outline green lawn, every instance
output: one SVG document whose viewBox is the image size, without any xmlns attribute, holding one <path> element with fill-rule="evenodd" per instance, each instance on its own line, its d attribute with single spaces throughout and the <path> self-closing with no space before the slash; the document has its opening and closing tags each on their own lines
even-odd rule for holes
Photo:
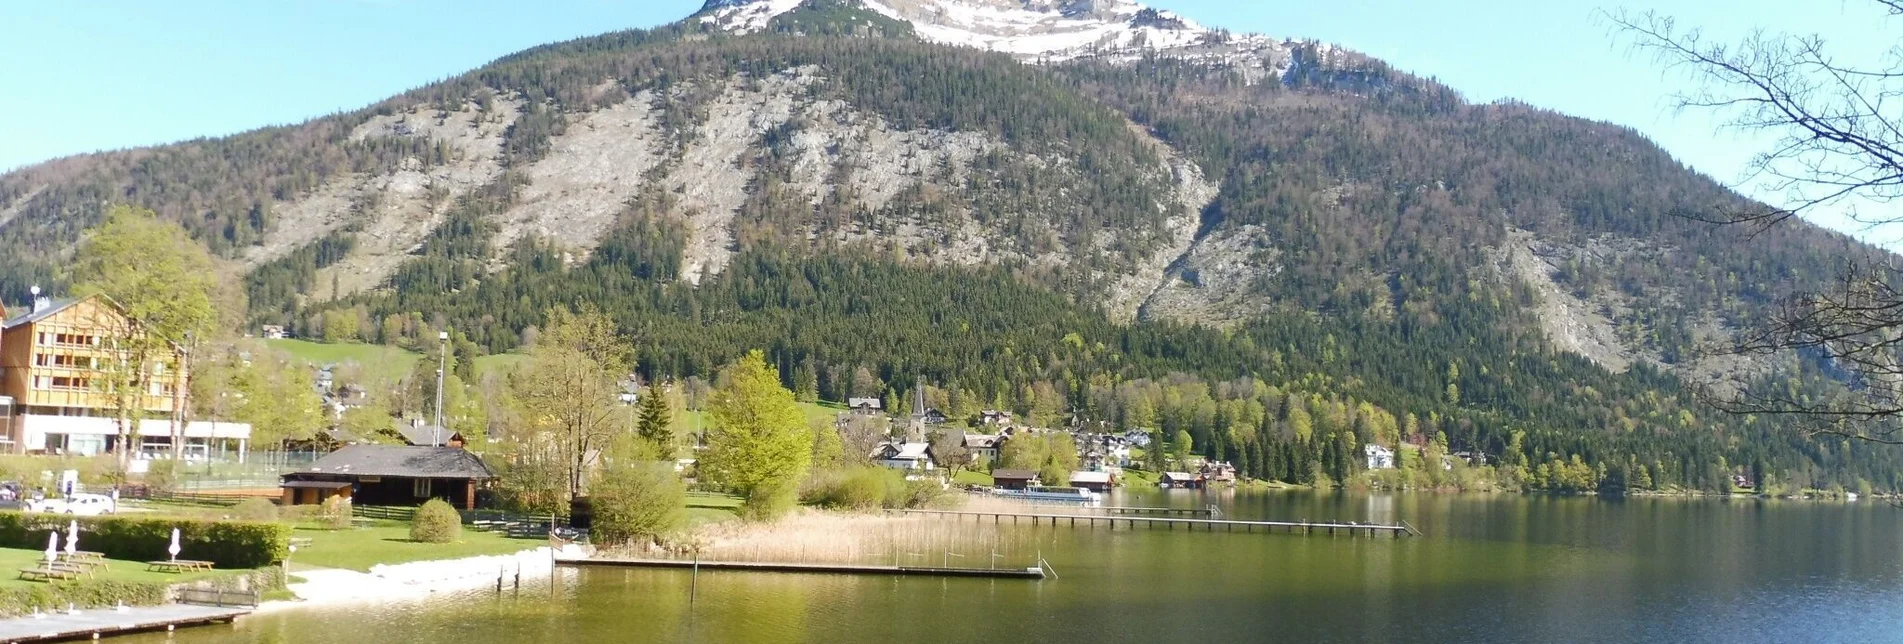
<svg viewBox="0 0 1903 644">
<path fill-rule="evenodd" d="M 381 345 L 351 343 L 331 344 L 292 339 L 270 339 L 264 341 L 267 346 L 288 353 L 298 359 L 314 365 L 339 364 L 354 362 L 362 366 L 369 378 L 394 383 L 413 369 L 420 355 L 396 347 Z"/>
<path fill-rule="evenodd" d="M 474 370 L 479 378 L 485 375 L 509 369 L 521 363 L 527 359 L 528 355 L 517 353 L 504 353 L 499 354 L 480 356 L 474 359 Z"/>
<path fill-rule="evenodd" d="M 1156 487 L 1160 479 L 1160 474 L 1154 472 L 1125 468 L 1119 480 L 1119 485 L 1123 487 Z"/>
<path fill-rule="evenodd" d="M 108 566 L 96 572 L 90 581 L 125 583 L 175 583 L 237 574 L 244 571 L 228 570 L 175 574 L 146 571 L 146 564 L 142 562 L 109 560 Z M 45 585 L 47 582 L 19 580 L 18 570 L 35 567 L 44 561 L 44 551 L 6 548 L 0 548 L 0 589 Z M 79 582 L 54 582 L 62 584 L 82 583 L 88 579 L 83 576 Z M 85 541 L 83 533 L 80 542 L 83 548 Z"/>
<path fill-rule="evenodd" d="M 956 485 L 977 485 L 987 487 L 993 486 L 995 482 L 992 476 L 984 472 L 968 470 L 962 470 L 953 475 L 952 483 Z"/>
<path fill-rule="evenodd" d="M 737 519 L 737 511 L 743 501 L 737 497 L 721 495 L 691 493 L 685 498 L 686 514 L 686 527 L 692 528 L 711 523 Z"/>
<path fill-rule="evenodd" d="M 458 542 L 443 544 L 411 542 L 406 522 L 380 521 L 369 526 L 346 530 L 328 530 L 300 528 L 294 531 L 294 537 L 311 539 L 311 544 L 300 548 L 290 557 L 294 568 L 318 567 L 339 568 L 366 571 L 373 565 L 503 554 L 507 554 L 538 547 L 547 544 L 543 539 L 513 539 L 499 533 L 477 531 L 465 526 Z"/>
</svg>

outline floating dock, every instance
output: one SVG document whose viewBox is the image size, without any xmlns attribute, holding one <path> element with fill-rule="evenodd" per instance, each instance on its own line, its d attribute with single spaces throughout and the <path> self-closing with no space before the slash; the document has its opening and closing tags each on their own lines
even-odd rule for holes
<svg viewBox="0 0 1903 644">
<path fill-rule="evenodd" d="M 757 562 L 725 562 L 658 559 L 608 558 L 567 559 L 558 557 L 556 565 L 580 567 L 631 567 L 786 573 L 920 576 L 1026 579 L 1043 579 L 1046 573 L 1042 567 L 989 569 L 985 568 L 956 568 L 878 565 L 767 563 Z"/>
<path fill-rule="evenodd" d="M 149 631 L 170 631 L 178 628 L 230 622 L 249 613 L 253 609 L 182 604 L 170 604 L 160 606 L 132 607 L 121 610 L 110 608 L 82 609 L 73 614 L 61 612 L 45 614 L 39 617 L 24 617 L 0 620 L 0 643 L 93 639 L 99 637 Z"/>
<path fill-rule="evenodd" d="M 1120 522 L 1133 529 L 1139 526 L 1172 529 L 1183 526 L 1186 530 L 1262 532 L 1267 533 L 1279 530 L 1289 533 L 1313 534 L 1319 533 L 1374 537 L 1383 534 L 1397 538 L 1405 536 L 1420 536 L 1419 532 L 1405 522 L 1395 525 L 1294 521 L 1257 521 L 1168 517 L 1123 516 L 1068 513 L 1057 514 L 936 510 L 899 510 L 908 514 L 960 518 L 969 516 L 981 521 L 988 516 L 996 525 L 1008 518 L 1013 525 L 1027 520 L 1033 525 L 1107 527 L 1114 530 Z"/>
</svg>

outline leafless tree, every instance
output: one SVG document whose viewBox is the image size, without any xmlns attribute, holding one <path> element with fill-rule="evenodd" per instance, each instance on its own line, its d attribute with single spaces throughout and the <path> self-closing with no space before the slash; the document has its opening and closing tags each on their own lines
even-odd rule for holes
<svg viewBox="0 0 1903 644">
<path fill-rule="evenodd" d="M 1760 30 L 1735 43 L 1716 42 L 1660 13 L 1609 14 L 1615 29 L 1641 51 L 1690 79 L 1689 89 L 1674 98 L 1679 109 L 1712 112 L 1729 128 L 1773 136 L 1773 143 L 1749 162 L 1744 182 L 1756 184 L 1781 205 L 1722 206 L 1686 216 L 1713 223 L 1748 226 L 1758 233 L 1798 215 L 1826 209 L 1839 210 L 1871 231 L 1903 223 L 1903 214 L 1888 206 L 1903 197 L 1903 48 L 1896 47 L 1866 60 L 1841 59 L 1823 35 L 1792 35 Z M 1804 355 L 1822 357 L 1851 387 L 1839 395 L 1822 394 L 1787 382 L 1776 384 L 1734 382 L 1706 392 L 1708 401 L 1725 412 L 1788 417 L 1809 431 L 1885 443 L 1903 442 L 1903 272 L 1891 258 L 1870 253 L 1871 260 L 1848 258 L 1839 278 L 1825 287 L 1784 297 L 1761 327 L 1745 332 L 1717 351 L 1734 355 Z M 1903 0 L 1856 0 L 1874 9 L 1868 19 L 1882 21 L 1903 14 Z M 1877 206 L 1877 214 L 1857 212 L 1860 205 Z"/>
</svg>

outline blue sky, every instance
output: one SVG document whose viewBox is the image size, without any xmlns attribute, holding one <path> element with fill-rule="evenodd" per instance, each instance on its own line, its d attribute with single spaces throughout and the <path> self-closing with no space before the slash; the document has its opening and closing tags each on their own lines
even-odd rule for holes
<svg viewBox="0 0 1903 644">
<path fill-rule="evenodd" d="M 532 3 L 485 0 L 193 0 L 78 0 L 51 2 L 0 2 L 0 171 L 70 154 L 225 134 L 353 109 L 536 44 L 674 21 L 698 9 L 702 0 L 544 0 Z M 1640 129 L 1686 162 L 1726 182 L 1737 179 L 1744 164 L 1766 141 L 1719 131 L 1710 117 L 1674 113 L 1668 100 L 1679 81 L 1618 42 L 1598 13 L 1603 10 L 1659 8 L 1718 37 L 1732 40 L 1758 27 L 1798 33 L 1825 33 L 1850 51 L 1871 52 L 1893 45 L 1895 38 L 1860 0 L 1616 0 L 1574 2 L 1569 0 L 1337 0 L 1326 2 L 1207 0 L 1154 0 L 1149 3 L 1230 30 L 1328 41 L 1380 57 L 1402 69 L 1442 80 L 1476 102 L 1507 98 Z M 1826 214 L 1819 223 L 1843 227 Z"/>
</svg>

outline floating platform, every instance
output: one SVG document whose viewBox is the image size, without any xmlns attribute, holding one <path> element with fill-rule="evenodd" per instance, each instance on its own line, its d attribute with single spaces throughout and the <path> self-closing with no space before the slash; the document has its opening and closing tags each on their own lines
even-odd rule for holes
<svg viewBox="0 0 1903 644">
<path fill-rule="evenodd" d="M 903 513 L 928 516 L 973 517 L 980 521 L 989 516 L 996 525 L 1008 518 L 1013 525 L 1027 520 L 1033 525 L 1107 527 L 1114 530 L 1120 522 L 1133 529 L 1138 526 L 1172 529 L 1183 527 L 1187 530 L 1261 532 L 1267 533 L 1277 531 L 1306 534 L 1316 533 L 1375 536 L 1383 534 L 1397 538 L 1405 536 L 1420 536 L 1419 532 L 1405 522 L 1395 525 L 1293 521 L 1258 521 L 1145 516 L 1110 516 L 1091 514 L 1058 514 L 936 510 L 898 510 Z"/>
<path fill-rule="evenodd" d="M 219 607 L 188 604 L 169 604 L 159 606 L 131 607 L 122 611 L 111 608 L 81 609 L 75 614 L 49 613 L 39 617 L 24 617 L 0 620 L 0 643 L 40 641 L 77 640 L 148 631 L 167 631 L 179 628 L 230 622 L 251 612 L 250 608 Z"/>
<path fill-rule="evenodd" d="M 558 559 L 556 565 L 582 567 L 632 567 L 757 572 L 770 573 L 833 574 L 918 576 L 1026 579 L 1044 579 L 1045 571 L 1040 567 L 991 569 L 983 568 L 956 568 L 878 565 L 768 563 L 758 562 L 727 562 L 657 559 L 611 558 Z"/>
</svg>

